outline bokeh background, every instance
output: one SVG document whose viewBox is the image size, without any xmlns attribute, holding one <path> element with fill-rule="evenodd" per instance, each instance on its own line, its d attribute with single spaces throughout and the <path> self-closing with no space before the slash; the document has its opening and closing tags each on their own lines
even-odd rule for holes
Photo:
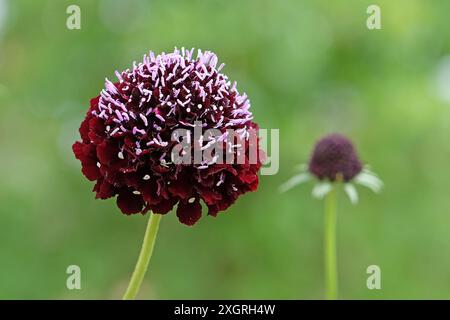
<svg viewBox="0 0 450 320">
<path fill-rule="evenodd" d="M 181 225 L 174 214 L 164 216 L 151 265 L 140 294 L 140 298 L 237 299 L 323 299 L 323 203 L 310 197 L 311 185 L 303 185 L 284 194 L 277 193 L 278 186 L 294 174 L 295 165 L 306 162 L 314 142 L 328 132 L 343 132 L 354 141 L 362 158 L 383 178 L 386 187 L 380 196 L 360 188 L 360 205 L 352 206 L 342 194 L 339 203 L 338 240 L 340 297 L 350 299 L 450 299 L 450 42 L 449 1 L 382 0 L 306 0 L 150 1 L 136 0 L 66 1 L 0 0 L 0 299 L 109 299 L 121 297 L 135 264 L 148 217 L 139 215 L 127 217 L 120 213 L 113 200 L 94 200 L 93 185 L 82 176 L 79 162 L 74 159 L 70 146 L 78 137 L 77 129 L 88 107 L 89 99 L 100 93 L 105 77 L 112 78 L 116 69 L 125 69 L 150 49 L 156 52 L 173 50 L 174 45 L 214 50 L 227 65 L 225 71 L 251 98 L 254 116 L 262 128 L 280 128 L 280 170 L 276 176 L 262 176 L 258 192 L 243 196 L 231 209 L 215 218 L 205 217 L 192 228 Z M 81 266 L 82 290 L 66 289 L 66 267 L 72 264 Z M 382 30 L 366 29 L 367 8 L 371 3 L 381 6 Z M 382 273 L 382 290 L 368 290 L 366 268 L 373 264 L 380 265 Z M 81 7 L 81 30 L 68 30 L 66 9 L 72 3 Z"/>
</svg>

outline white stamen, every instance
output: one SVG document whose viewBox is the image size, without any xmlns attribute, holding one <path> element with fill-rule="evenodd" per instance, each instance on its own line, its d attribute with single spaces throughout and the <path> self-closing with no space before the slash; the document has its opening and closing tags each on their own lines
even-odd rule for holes
<svg viewBox="0 0 450 320">
<path fill-rule="evenodd" d="M 148 126 L 148 121 L 146 117 L 142 114 L 139 114 L 140 117 L 144 123 L 145 126 Z"/>
<path fill-rule="evenodd" d="M 112 136 L 120 130 L 119 128 L 115 128 L 111 133 L 111 137 Z"/>
</svg>

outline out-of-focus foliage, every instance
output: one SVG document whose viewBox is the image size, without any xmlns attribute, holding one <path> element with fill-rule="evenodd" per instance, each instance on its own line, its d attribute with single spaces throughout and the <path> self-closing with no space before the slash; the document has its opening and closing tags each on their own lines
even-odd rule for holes
<svg viewBox="0 0 450 320">
<path fill-rule="evenodd" d="M 293 174 L 295 165 L 306 161 L 314 142 L 323 134 L 336 131 L 350 136 L 359 149 L 360 156 L 384 179 L 386 187 L 379 197 L 361 189 L 361 204 L 352 207 L 344 197 L 340 198 L 338 233 L 339 272 L 341 297 L 353 299 L 406 298 L 450 298 L 450 104 L 449 98 L 450 2 L 409 0 L 383 1 L 353 0 L 340 1 L 312 0 L 145 1 L 141 0 L 63 1 L 0 0 L 0 298 L 120 298 L 135 264 L 145 227 L 147 216 L 123 216 L 112 201 L 93 200 L 92 186 L 81 174 L 79 164 L 72 155 L 71 145 L 78 137 L 78 126 L 88 107 L 89 99 L 99 93 L 105 77 L 113 78 L 114 70 L 126 68 L 150 49 L 159 52 L 182 46 L 214 50 L 227 65 L 225 70 L 251 98 L 254 117 L 262 128 L 280 128 L 280 171 L 276 176 L 262 176 L 259 191 L 242 197 L 231 209 L 215 218 L 207 217 L 191 228 L 180 224 L 173 213 L 164 217 L 151 266 L 140 294 L 141 298 L 323 298 L 322 203 L 310 197 L 311 186 L 302 186 L 281 195 L 277 191 L 278 186 Z M 80 265 L 82 273 L 82 289 L 70 291 L 66 288 L 66 267 L 72 264 Z M 366 267 L 373 264 L 380 265 L 382 272 L 382 290 L 368 290 L 366 286 Z M 382 31 L 366 29 L 367 6 L 374 3 L 381 5 Z M 81 9 L 81 30 L 66 30 L 66 7 L 77 3 Z"/>
</svg>

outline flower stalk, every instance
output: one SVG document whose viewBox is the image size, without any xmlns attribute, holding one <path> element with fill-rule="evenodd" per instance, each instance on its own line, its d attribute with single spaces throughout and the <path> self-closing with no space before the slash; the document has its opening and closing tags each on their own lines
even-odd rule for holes
<svg viewBox="0 0 450 320">
<path fill-rule="evenodd" d="M 131 300 L 135 299 L 143 280 L 148 267 L 149 262 L 151 258 L 162 215 L 158 214 L 151 213 L 147 226 L 140 254 L 130 281 L 127 289 L 123 297 L 123 300 Z"/>
<path fill-rule="evenodd" d="M 383 183 L 376 174 L 371 171 L 368 166 L 363 166 L 351 141 L 347 138 L 339 134 L 331 134 L 319 140 L 316 144 L 308 164 L 300 167 L 300 173 L 294 176 L 281 186 L 279 191 L 284 192 L 299 184 L 312 180 L 316 180 L 312 192 L 312 197 L 319 199 L 325 199 L 324 232 L 324 266 L 326 299 L 333 300 L 338 298 L 338 280 L 336 239 L 337 209 L 338 191 L 342 185 L 345 192 L 352 204 L 358 204 L 358 192 L 354 185 L 361 185 L 366 187 L 377 193 L 381 191 Z"/>
<path fill-rule="evenodd" d="M 325 201 L 325 217 L 324 240 L 325 264 L 326 298 L 328 300 L 333 300 L 337 299 L 338 291 L 337 263 L 336 244 L 336 229 L 337 211 L 336 207 L 337 203 L 337 193 L 336 186 L 333 186 L 331 191 L 327 195 Z"/>
</svg>

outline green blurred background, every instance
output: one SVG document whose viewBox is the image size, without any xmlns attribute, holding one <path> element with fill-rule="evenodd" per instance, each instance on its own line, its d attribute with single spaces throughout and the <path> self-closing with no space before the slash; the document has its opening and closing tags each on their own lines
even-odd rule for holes
<svg viewBox="0 0 450 320">
<path fill-rule="evenodd" d="M 255 118 L 262 128 L 280 128 L 280 172 L 273 176 L 262 176 L 258 192 L 243 196 L 231 209 L 215 218 L 205 216 L 192 229 L 180 224 L 173 213 L 164 217 L 151 265 L 140 294 L 140 298 L 237 299 L 243 298 L 304 299 L 323 298 L 323 203 L 310 197 L 311 183 L 279 195 L 277 188 L 293 174 L 295 165 L 306 162 L 314 142 L 324 134 L 337 131 L 348 135 L 356 144 L 362 159 L 382 177 L 386 186 L 382 194 L 376 195 L 360 188 L 360 205 L 352 206 L 342 194 L 339 203 L 338 240 L 340 297 L 349 299 L 450 298 L 450 24 L 448 16 L 450 1 L 381 0 L 309 0 L 147 1 L 139 0 L 65 1 L 0 0 L 0 298 L 51 299 L 108 299 L 121 297 L 134 267 L 148 216 L 123 216 L 112 200 L 94 200 L 93 185 L 82 176 L 79 163 L 72 154 L 71 145 L 78 137 L 77 129 L 88 107 L 89 99 L 100 93 L 105 77 L 113 78 L 114 70 L 126 68 L 148 51 L 171 51 L 175 45 L 213 50 L 227 66 L 224 71 L 239 83 L 239 90 L 249 93 Z M 81 266 L 82 290 L 66 289 L 66 267 L 72 264 Z M 371 3 L 381 6 L 382 30 L 366 29 L 367 8 Z M 366 268 L 373 264 L 380 265 L 382 273 L 382 290 L 368 290 Z M 66 9 L 72 3 L 81 7 L 81 30 L 67 30 Z"/>
</svg>

